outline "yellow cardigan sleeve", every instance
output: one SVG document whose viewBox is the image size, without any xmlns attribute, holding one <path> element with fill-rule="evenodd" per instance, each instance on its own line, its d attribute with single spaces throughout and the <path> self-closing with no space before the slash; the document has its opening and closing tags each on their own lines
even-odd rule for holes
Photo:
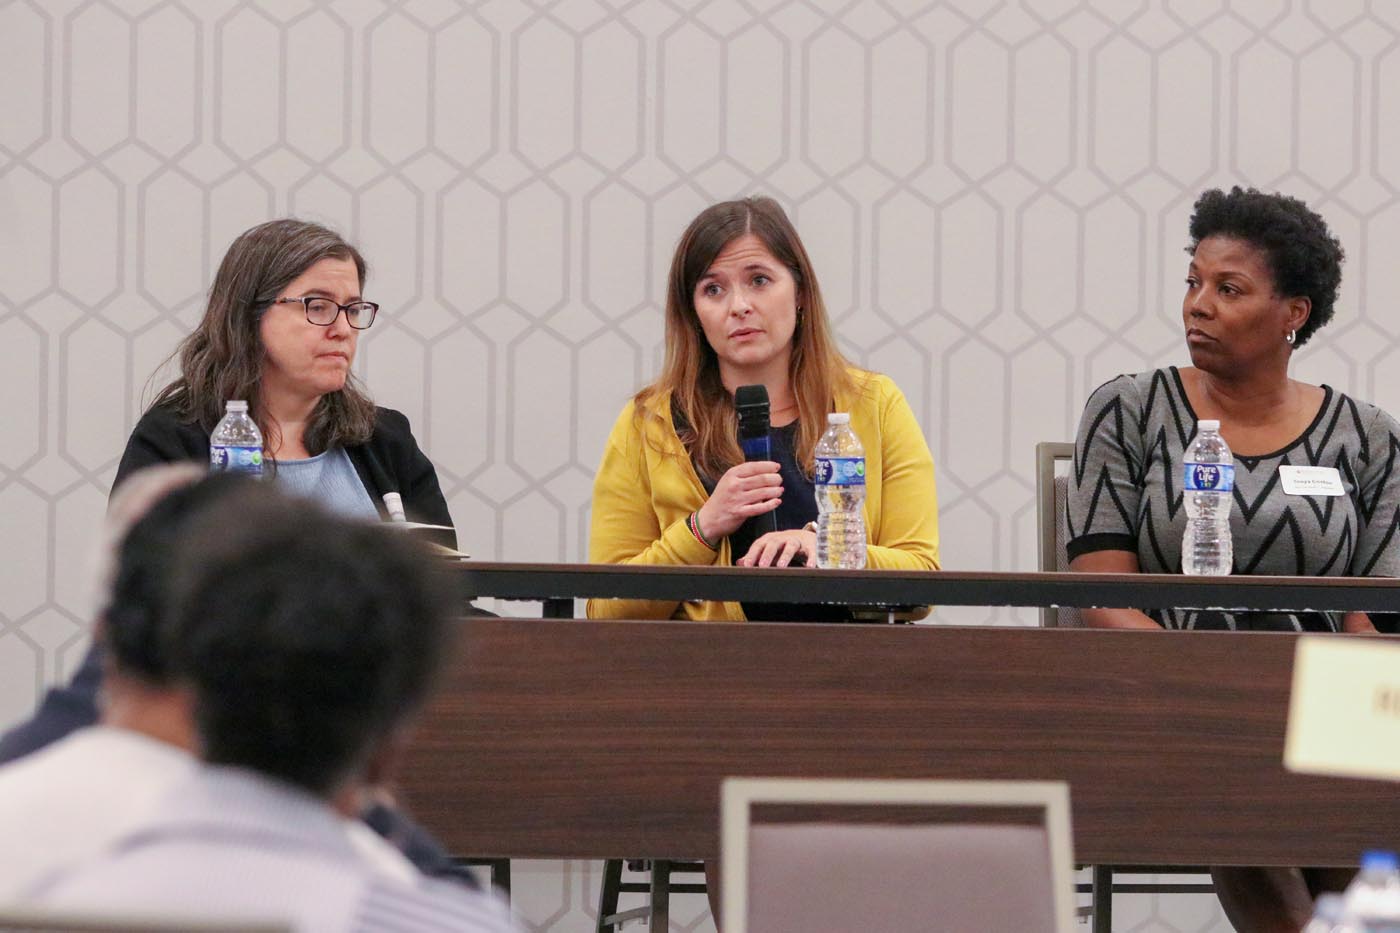
<svg viewBox="0 0 1400 933">
<path fill-rule="evenodd" d="M 901 391 L 889 379 L 881 379 L 883 391 L 877 394 L 879 433 L 882 461 L 878 508 L 866 514 L 874 526 L 868 529 L 867 566 L 873 569 L 940 570 L 936 483 L 932 456 L 912 410 Z"/>
<path fill-rule="evenodd" d="M 655 501 L 652 472 L 647 463 L 646 443 L 633 404 L 629 404 L 619 417 L 608 440 L 594 483 L 590 522 L 589 559 L 592 563 L 701 566 L 714 564 L 719 555 L 698 541 L 685 525 L 685 511 L 663 524 Z M 590 599 L 585 610 L 590 618 L 666 619 L 675 615 L 679 602 L 643 600 Z"/>
</svg>

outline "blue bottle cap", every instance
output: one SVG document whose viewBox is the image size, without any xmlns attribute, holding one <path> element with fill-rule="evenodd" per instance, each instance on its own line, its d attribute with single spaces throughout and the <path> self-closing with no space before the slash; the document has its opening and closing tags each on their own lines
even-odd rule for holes
<svg viewBox="0 0 1400 933">
<path fill-rule="evenodd" d="M 1366 869 L 1394 870 L 1400 867 L 1400 861 L 1395 853 L 1387 850 L 1369 850 L 1363 853 L 1361 860 L 1361 868 Z"/>
</svg>

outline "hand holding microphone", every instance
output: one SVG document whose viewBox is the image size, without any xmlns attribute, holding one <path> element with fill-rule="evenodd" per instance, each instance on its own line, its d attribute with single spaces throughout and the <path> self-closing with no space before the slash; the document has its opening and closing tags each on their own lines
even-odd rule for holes
<svg viewBox="0 0 1400 933">
<path fill-rule="evenodd" d="M 770 461 L 755 461 L 736 465 L 728 470 L 721 478 L 714 491 L 698 513 L 701 528 L 706 537 L 713 541 L 733 533 L 750 517 L 771 512 L 779 505 L 783 489 L 778 463 Z"/>
<path fill-rule="evenodd" d="M 710 497 L 697 515 L 702 530 L 708 539 L 715 540 L 733 533 L 748 519 L 755 516 L 767 516 L 767 520 L 759 530 L 759 535 L 776 530 L 776 520 L 771 514 L 780 503 L 783 489 L 778 462 L 772 461 L 769 443 L 769 403 L 767 389 L 761 385 L 739 387 L 735 395 L 739 421 L 739 440 L 747 461 L 731 468 L 721 477 Z"/>
</svg>

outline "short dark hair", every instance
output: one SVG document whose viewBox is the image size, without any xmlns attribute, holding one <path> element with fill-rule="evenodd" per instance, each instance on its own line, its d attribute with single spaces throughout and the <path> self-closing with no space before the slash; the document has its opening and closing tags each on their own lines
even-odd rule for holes
<svg viewBox="0 0 1400 933">
<path fill-rule="evenodd" d="M 1222 236 L 1247 242 L 1264 254 L 1273 278 L 1275 293 L 1284 297 L 1308 297 L 1312 310 L 1305 324 L 1297 331 L 1295 347 L 1304 345 L 1313 333 L 1332 319 L 1341 279 L 1341 267 L 1345 254 L 1339 240 L 1331 233 L 1325 221 L 1301 200 L 1278 193 L 1267 194 L 1254 189 L 1234 186 L 1228 194 L 1217 188 L 1204 192 L 1195 203 L 1189 227 L 1191 242 L 1186 251 L 1193 254 L 1198 244 L 1209 236 Z"/>
<path fill-rule="evenodd" d="M 169 573 L 182 544 L 188 523 L 203 510 L 247 487 L 255 481 L 236 473 L 215 474 L 164 494 L 133 524 L 118 546 L 114 573 L 105 607 L 101 613 L 100 636 L 116 671 L 157 687 L 170 685 L 172 677 L 167 648 L 163 638 L 168 612 Z"/>
<path fill-rule="evenodd" d="M 172 665 L 193 690 L 196 726 L 207 762 L 248 768 L 325 796 L 359 769 L 379 742 L 393 732 L 426 695 L 448 635 L 447 589 L 424 550 L 401 533 L 376 524 L 336 518 L 310 501 L 294 500 L 264 485 L 208 510 L 193 521 L 173 575 L 170 638 Z"/>
</svg>

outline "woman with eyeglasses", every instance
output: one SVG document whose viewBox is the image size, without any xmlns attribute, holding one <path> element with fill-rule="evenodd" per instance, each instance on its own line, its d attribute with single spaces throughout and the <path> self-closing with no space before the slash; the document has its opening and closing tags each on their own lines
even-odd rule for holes
<svg viewBox="0 0 1400 933">
<path fill-rule="evenodd" d="M 379 306 L 362 298 L 367 265 L 359 252 L 333 231 L 313 223 L 284 218 L 262 224 L 240 235 L 225 254 L 213 283 L 203 319 L 176 351 L 181 375 L 163 389 L 132 432 L 119 466 L 115 486 L 143 465 L 182 460 L 208 461 L 210 435 L 230 400 L 245 400 L 264 437 L 265 469 L 287 490 L 313 497 L 340 513 L 367 517 L 402 517 L 448 527 L 452 522 L 432 464 L 419 448 L 404 414 L 375 406 L 351 373 L 359 334 L 373 323 Z"/>
</svg>

